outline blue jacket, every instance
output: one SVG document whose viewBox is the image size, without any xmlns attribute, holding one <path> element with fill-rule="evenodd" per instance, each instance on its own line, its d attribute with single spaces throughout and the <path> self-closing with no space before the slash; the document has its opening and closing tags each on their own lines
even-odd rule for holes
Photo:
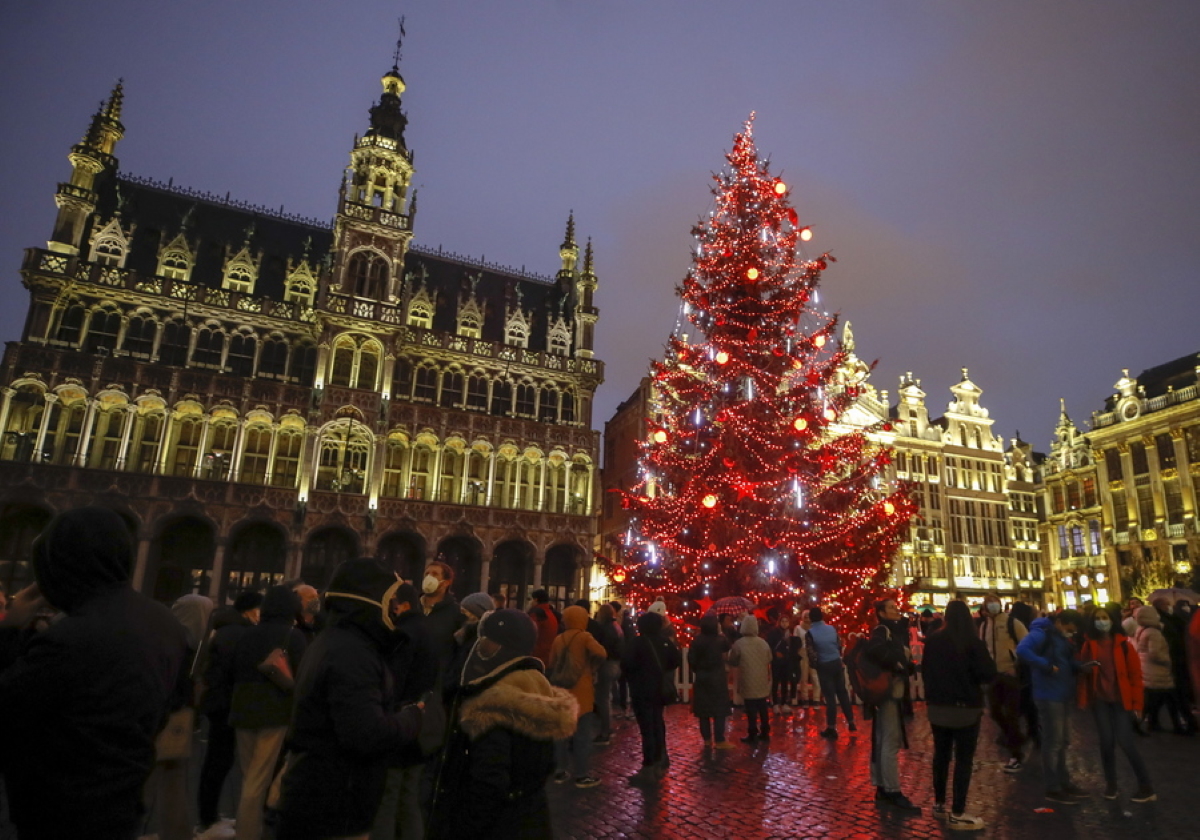
<svg viewBox="0 0 1200 840">
<path fill-rule="evenodd" d="M 840 660 L 841 656 L 838 641 L 838 635 L 836 629 L 824 622 L 813 622 L 807 636 L 819 662 L 829 662 Z"/>
<path fill-rule="evenodd" d="M 1018 658 L 1031 666 L 1032 690 L 1034 700 L 1058 702 L 1072 702 L 1076 697 L 1076 673 L 1081 670 L 1073 643 L 1054 626 L 1054 622 L 1049 618 L 1040 618 L 1033 621 L 1025 638 L 1017 645 L 1016 652 Z M 1056 665 L 1059 671 L 1052 671 Z"/>
</svg>

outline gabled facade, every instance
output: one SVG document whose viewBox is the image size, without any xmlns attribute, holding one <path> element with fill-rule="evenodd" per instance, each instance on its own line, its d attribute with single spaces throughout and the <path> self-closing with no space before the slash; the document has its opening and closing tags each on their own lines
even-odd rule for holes
<svg viewBox="0 0 1200 840">
<path fill-rule="evenodd" d="M 298 576 L 322 587 L 337 561 L 373 553 L 411 580 L 429 559 L 440 556 L 456 567 L 461 595 L 487 588 L 523 601 L 530 586 L 546 585 L 560 601 L 582 591 L 591 560 L 598 434 L 591 429 L 592 398 L 604 372 L 592 348 L 595 281 L 590 245 L 581 270 L 571 217 L 556 276 L 541 276 L 414 245 L 413 156 L 404 139 L 403 79 L 393 66 L 362 136 L 355 138 L 331 225 L 121 172 L 114 151 L 123 134 L 119 84 L 70 154 L 71 179 L 57 190 L 58 217 L 46 248 L 27 249 L 21 274 L 31 299 L 21 341 L 8 344 L 0 370 L 0 580 L 11 592 L 30 579 L 28 543 L 56 511 L 88 502 L 120 509 L 140 540 L 135 584 L 165 601 L 194 590 L 227 602 L 247 587 Z"/>
</svg>

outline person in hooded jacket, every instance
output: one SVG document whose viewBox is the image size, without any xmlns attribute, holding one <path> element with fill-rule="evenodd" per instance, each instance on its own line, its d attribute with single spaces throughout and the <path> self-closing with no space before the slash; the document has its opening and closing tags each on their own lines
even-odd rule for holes
<svg viewBox="0 0 1200 840">
<path fill-rule="evenodd" d="M 731 708 L 725 661 L 730 646 L 719 628 L 719 619 L 715 612 L 709 611 L 703 615 L 700 621 L 700 632 L 688 650 L 687 656 L 690 669 L 694 677 L 692 711 L 699 721 L 699 728 L 705 746 L 714 746 L 718 749 L 730 749 L 733 745 L 726 740 L 726 720 L 731 712 Z"/>
<path fill-rule="evenodd" d="M 1187 731 L 1180 713 L 1174 679 L 1174 671 L 1168 643 L 1163 632 L 1160 613 L 1154 606 L 1146 605 L 1137 610 L 1134 616 L 1137 626 L 1133 639 L 1140 659 L 1145 691 L 1145 708 L 1144 721 L 1149 731 L 1154 732 L 1161 731 L 1161 711 L 1165 705 L 1174 730 L 1179 735 Z"/>
<path fill-rule="evenodd" d="M 272 681 L 259 667 L 276 648 L 283 650 L 293 677 L 297 674 L 306 644 L 303 633 L 294 626 L 296 614 L 300 607 L 299 595 L 287 585 L 272 586 L 264 596 L 259 624 L 247 629 L 238 640 L 233 658 L 230 679 L 233 686 L 229 722 L 236 732 L 238 758 L 243 780 L 236 821 L 237 840 L 259 840 L 263 827 L 263 810 L 291 718 L 293 692 Z"/>
<path fill-rule="evenodd" d="M 771 690 L 771 669 L 772 653 L 769 643 L 758 635 L 759 626 L 755 615 L 746 615 L 742 620 L 739 640 L 734 643 L 729 655 L 729 664 L 737 669 L 737 689 L 744 702 L 748 731 L 742 742 L 753 743 L 758 740 L 768 741 L 770 734 L 770 723 L 768 701 Z"/>
<path fill-rule="evenodd" d="M 396 679 L 386 660 L 403 638 L 395 632 L 391 603 L 402 582 L 370 557 L 344 562 L 336 569 L 325 594 L 325 609 L 329 622 L 305 656 L 296 680 L 294 713 L 288 741 L 292 754 L 282 780 L 279 821 L 276 831 L 277 840 L 319 840 L 368 836 L 383 796 L 390 757 L 412 742 L 420 732 L 423 706 L 419 703 L 395 707 Z M 412 610 L 412 600 L 399 604 L 398 611 Z"/>
<path fill-rule="evenodd" d="M 660 613 L 647 611 L 637 618 L 638 635 L 632 639 L 627 638 L 621 667 L 628 681 L 631 702 L 640 732 L 643 750 L 643 765 L 629 780 L 631 784 L 644 784 L 658 782 L 665 773 L 669 762 L 666 746 L 666 730 L 664 716 L 665 700 L 663 692 L 664 674 L 673 673 L 681 663 L 681 655 L 678 648 L 663 632 L 664 620 Z"/>
<path fill-rule="evenodd" d="M 606 650 L 588 630 L 589 616 L 585 608 L 574 604 L 563 611 L 563 621 L 566 629 L 555 639 L 550 652 L 550 668 L 555 668 L 560 657 L 569 656 L 580 675 L 573 686 L 566 686 L 576 699 L 578 707 L 577 725 L 571 738 L 556 742 L 556 781 L 563 782 L 572 777 L 576 788 L 590 788 L 599 784 L 599 780 L 591 775 L 590 766 L 592 747 L 596 724 L 594 667 L 606 659 Z M 569 756 L 572 770 L 567 770 Z"/>
<path fill-rule="evenodd" d="M 31 639 L 19 658 L 0 674 L 0 770 L 6 782 L 12 819 L 21 840 L 84 837 L 101 840 L 129 840 L 137 835 L 142 815 L 143 787 L 155 763 L 155 738 L 165 721 L 181 670 L 186 668 L 187 642 L 184 629 L 166 607 L 134 591 L 130 583 L 135 541 L 124 521 L 113 510 L 86 506 L 57 515 L 33 545 L 33 571 L 43 600 L 65 616 Z"/>
<path fill-rule="evenodd" d="M 456 689 L 451 723 L 452 733 L 446 746 L 428 836 L 434 840 L 551 840 L 553 833 L 545 785 L 554 769 L 554 742 L 572 735 L 577 719 L 577 703 L 570 691 L 549 685 L 539 660 L 532 655 L 537 636 L 533 620 L 520 610 L 504 609 L 491 612 L 480 622 L 478 640 L 465 666 L 462 685 Z"/>
</svg>

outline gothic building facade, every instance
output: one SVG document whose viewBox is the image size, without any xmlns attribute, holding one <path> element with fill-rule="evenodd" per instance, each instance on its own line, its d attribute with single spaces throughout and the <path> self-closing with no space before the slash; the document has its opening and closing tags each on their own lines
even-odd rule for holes
<svg viewBox="0 0 1200 840">
<path fill-rule="evenodd" d="M 1164 587 L 1196 585 L 1195 557 L 1200 556 L 1200 498 L 1196 495 L 1200 476 L 1200 354 L 1190 354 L 1149 369 L 1132 378 L 1125 369 L 1103 410 L 1093 413 L 1087 434 L 1075 426 L 1063 407 L 1046 469 L 1044 491 L 1046 514 L 1043 541 L 1047 578 L 1059 605 L 1075 607 L 1086 601 L 1120 600 Z"/>
<path fill-rule="evenodd" d="M 555 276 L 540 276 L 417 246 L 412 242 L 416 207 L 412 153 L 405 145 L 404 80 L 393 66 L 370 113 L 368 129 L 353 145 L 331 225 L 119 172 L 114 150 L 123 133 L 120 84 L 70 152 L 71 178 L 56 191 L 57 217 L 48 246 L 27 249 L 21 271 L 30 302 L 21 340 L 7 344 L 0 371 L 0 582 L 11 591 L 30 581 L 29 543 L 56 511 L 89 502 L 111 506 L 124 516 L 139 539 L 135 585 L 164 601 L 192 591 L 228 601 L 244 589 L 298 576 L 322 586 L 336 562 L 364 554 L 376 555 L 406 578 L 418 578 L 424 563 L 438 556 L 457 568 L 460 595 L 486 588 L 524 601 L 528 588 L 545 585 L 558 600 L 577 595 L 585 584 L 595 536 L 593 505 L 599 437 L 591 428 L 592 400 L 604 368 L 593 352 L 596 280 L 590 241 L 581 257 L 569 219 Z"/>
</svg>

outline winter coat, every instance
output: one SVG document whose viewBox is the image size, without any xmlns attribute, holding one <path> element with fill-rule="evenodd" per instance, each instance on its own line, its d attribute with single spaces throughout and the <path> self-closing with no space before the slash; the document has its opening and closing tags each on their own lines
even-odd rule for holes
<svg viewBox="0 0 1200 840">
<path fill-rule="evenodd" d="M 960 649 L 944 630 L 932 634 L 926 639 L 921 666 L 924 681 L 926 702 L 930 705 L 976 708 L 982 709 L 984 703 L 983 684 L 993 681 L 997 674 L 997 668 L 983 641 L 972 637 L 971 644 L 964 650 Z"/>
<path fill-rule="evenodd" d="M 903 699 L 907 690 L 909 674 L 915 673 L 915 666 L 912 662 L 905 644 L 906 638 L 894 624 L 881 622 L 872 629 L 862 653 L 879 667 L 894 674 L 891 697 L 896 700 Z"/>
<path fill-rule="evenodd" d="M 595 635 L 598 642 L 605 648 L 607 660 L 619 663 L 623 652 L 624 636 L 623 627 L 614 619 L 599 622 L 599 631 Z"/>
<path fill-rule="evenodd" d="M 694 678 L 692 710 L 696 717 L 709 718 L 724 718 L 731 714 L 731 706 L 725 664 L 725 658 L 729 647 L 724 635 L 718 631 L 716 615 L 702 617 L 700 624 L 701 632 L 695 639 L 687 654 L 689 666 Z"/>
<path fill-rule="evenodd" d="M 257 729 L 287 726 L 291 719 L 293 693 L 279 687 L 257 668 L 276 647 L 284 650 L 294 677 L 298 673 L 306 642 L 301 632 L 294 627 L 294 617 L 299 605 L 299 598 L 290 588 L 280 585 L 268 589 L 261 607 L 261 623 L 247 629 L 238 639 L 233 655 L 231 700 L 229 722 L 234 728 Z"/>
<path fill-rule="evenodd" d="M 1043 617 L 1033 621 L 1025 638 L 1018 644 L 1016 652 L 1019 659 L 1030 665 L 1033 700 L 1069 703 L 1076 695 L 1076 673 L 1082 669 L 1076 657 L 1074 644 L 1055 625 L 1050 618 Z"/>
<path fill-rule="evenodd" d="M 442 600 L 435 604 L 424 616 L 424 626 L 433 657 L 438 666 L 438 674 L 444 686 L 451 686 L 454 680 L 451 670 L 455 661 L 458 648 L 454 634 L 465 624 L 465 618 L 457 601 L 448 591 Z"/>
<path fill-rule="evenodd" d="M 988 614 L 978 623 L 978 634 L 995 664 L 996 670 L 1001 673 L 1015 674 L 1017 662 L 1015 652 L 1017 644 L 1024 638 L 1028 631 L 1025 625 L 1017 620 L 1009 621 L 1009 617 L 1001 613 L 994 616 Z M 1010 623 L 1012 630 L 1010 634 Z"/>
<path fill-rule="evenodd" d="M 741 637 L 733 646 L 729 655 L 729 664 L 739 669 L 737 674 L 738 692 L 744 699 L 760 699 L 770 696 L 771 682 L 770 664 L 772 657 L 772 652 L 768 643 L 758 636 L 758 627 L 756 617 L 749 615 L 742 619 L 741 630 Z"/>
<path fill-rule="evenodd" d="M 400 582 L 382 567 L 366 559 L 345 562 L 336 570 L 325 598 L 329 623 L 306 653 L 295 686 L 295 710 L 288 741 L 292 755 L 281 786 L 279 840 L 297 840 L 359 835 L 370 830 L 383 795 L 389 760 L 418 735 L 422 714 L 415 704 L 395 709 L 396 682 L 385 657 L 401 640 L 385 622 L 392 594 Z"/>
<path fill-rule="evenodd" d="M 202 713 L 221 717 L 227 720 L 230 711 L 233 689 L 233 666 L 234 652 L 242 635 L 255 624 L 235 611 L 231 617 L 227 614 L 223 616 L 218 612 L 218 620 L 221 624 L 207 643 L 201 655 L 203 660 L 201 672 L 204 686 L 201 704 Z"/>
<path fill-rule="evenodd" d="M 841 660 L 841 647 L 836 629 L 822 620 L 812 623 L 805 637 L 805 643 L 810 652 L 811 664 L 815 665 L 819 663 L 837 661 Z"/>
<path fill-rule="evenodd" d="M 85 507 L 65 513 L 52 522 L 34 547 L 33 570 L 45 598 L 66 615 L 31 637 L 22 654 L 0 676 L 0 770 L 7 785 L 10 817 L 22 838 L 58 838 L 137 835 L 142 811 L 143 787 L 155 763 L 155 738 L 165 721 L 168 704 L 180 676 L 188 668 L 185 630 L 166 607 L 134 591 L 129 584 L 134 542 L 122 520 L 110 511 Z"/>
<path fill-rule="evenodd" d="M 395 684 L 392 709 L 421 700 L 426 693 L 434 689 L 438 678 L 438 666 L 434 660 L 430 642 L 425 627 L 425 617 L 420 610 L 409 610 L 393 620 L 395 641 L 385 658 Z M 390 766 L 401 767 L 424 763 L 426 758 L 417 742 L 409 742 L 393 753 L 389 760 Z M 469 647 L 475 643 L 472 637 Z"/>
<path fill-rule="evenodd" d="M 1139 712 L 1143 709 L 1144 685 L 1140 658 L 1133 643 L 1123 635 L 1114 635 L 1112 651 L 1114 668 L 1122 704 L 1126 710 Z M 1084 672 L 1078 680 L 1077 699 L 1080 708 L 1088 708 L 1092 706 L 1102 670 L 1097 667 Z M 1098 640 L 1089 638 L 1084 643 L 1079 656 L 1080 662 L 1099 661 L 1101 654 Z"/>
<path fill-rule="evenodd" d="M 576 701 L 568 690 L 551 686 L 543 674 L 540 661 L 530 656 L 506 661 L 487 674 L 460 688 L 458 705 L 428 833 L 431 838 L 446 840 L 551 840 L 552 834 L 545 784 L 554 769 L 554 741 L 573 735 L 578 717 Z"/>
<path fill-rule="evenodd" d="M 632 638 L 627 637 L 622 662 L 622 670 L 626 678 L 632 704 L 643 706 L 663 706 L 662 689 L 664 672 L 672 672 L 681 665 L 680 649 L 662 633 L 664 621 L 657 613 L 646 612 L 637 619 L 638 635 Z"/>
<path fill-rule="evenodd" d="M 580 669 L 580 675 L 575 685 L 570 690 L 577 702 L 579 716 L 594 711 L 595 699 L 594 666 L 606 659 L 607 651 L 586 629 L 589 617 L 586 610 L 579 606 L 571 606 L 563 611 L 563 620 L 567 629 L 554 640 L 550 654 L 550 667 L 554 665 L 560 656 L 570 655 Z"/>
<path fill-rule="evenodd" d="M 557 617 L 548 604 L 537 604 L 529 612 L 529 616 L 534 620 L 537 631 L 537 639 L 532 655 L 542 661 L 544 665 L 548 665 L 552 645 L 559 632 L 559 625 Z"/>
<path fill-rule="evenodd" d="M 1158 690 L 1174 688 L 1172 665 L 1167 641 L 1161 629 L 1161 621 L 1158 611 L 1153 607 L 1148 605 L 1140 608 L 1135 615 L 1138 626 L 1134 639 L 1135 644 L 1140 660 L 1145 689 Z"/>
<path fill-rule="evenodd" d="M 792 681 L 799 680 L 803 645 L 803 641 L 790 632 L 784 631 L 773 645 L 772 674 L 774 681 Z"/>
</svg>

